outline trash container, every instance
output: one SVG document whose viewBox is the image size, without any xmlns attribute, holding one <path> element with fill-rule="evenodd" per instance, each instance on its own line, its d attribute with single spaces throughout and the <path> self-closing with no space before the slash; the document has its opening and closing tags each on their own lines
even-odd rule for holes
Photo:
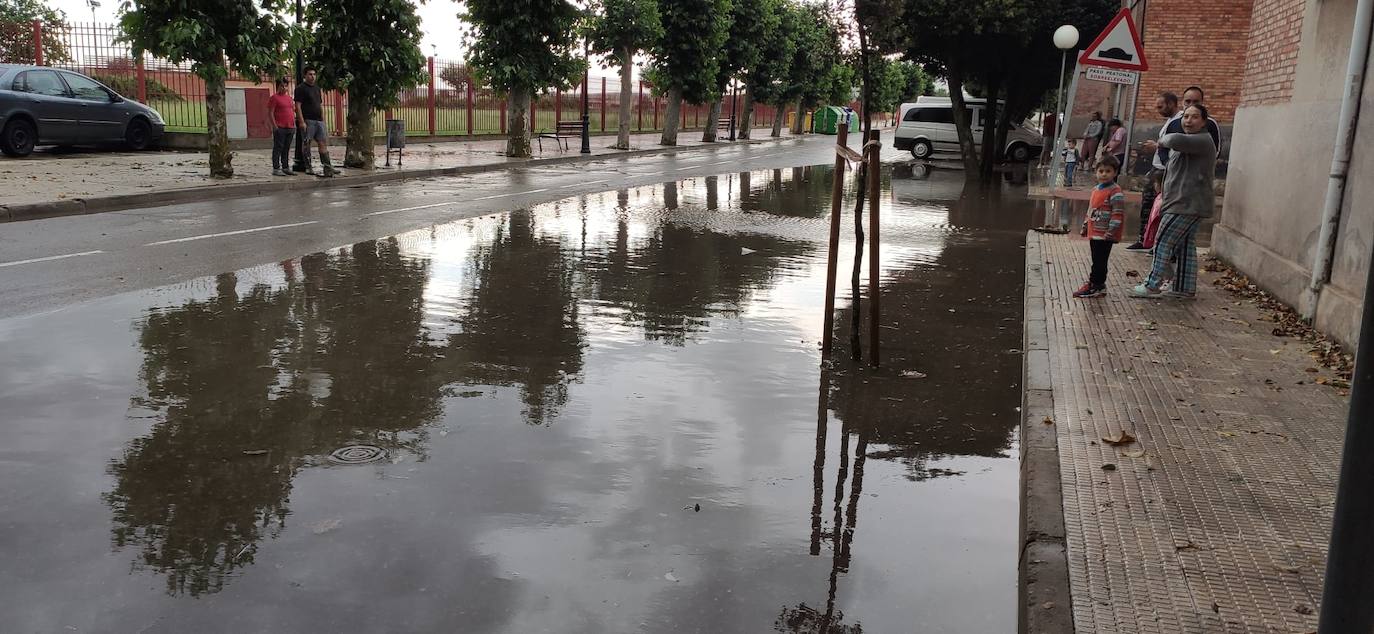
<svg viewBox="0 0 1374 634">
<path fill-rule="evenodd" d="M 836 106 L 825 106 L 816 111 L 816 132 L 824 134 L 837 134 L 839 126 L 848 118 L 850 132 L 858 132 L 858 117 L 847 117 L 848 113 L 844 108 Z"/>
<path fill-rule="evenodd" d="M 386 166 L 390 168 L 391 153 L 395 150 L 397 157 L 397 167 L 401 166 L 402 156 L 402 151 L 405 146 L 405 120 L 401 119 L 387 119 L 385 123 L 386 129 Z"/>
</svg>

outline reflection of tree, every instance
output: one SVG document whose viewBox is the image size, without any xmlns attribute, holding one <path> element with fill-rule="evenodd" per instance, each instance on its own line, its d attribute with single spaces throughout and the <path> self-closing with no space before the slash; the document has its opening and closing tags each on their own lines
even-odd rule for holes
<svg viewBox="0 0 1374 634">
<path fill-rule="evenodd" d="M 569 383 L 582 369 L 583 336 L 574 284 L 574 271 L 557 238 L 536 235 L 534 217 L 529 211 L 514 211 L 491 242 L 475 249 L 472 261 L 474 286 L 466 313 L 459 319 L 462 331 L 451 336 L 448 364 L 456 367 L 455 374 L 464 383 L 520 387 L 528 424 L 548 424 L 567 401 Z"/>
<path fill-rule="evenodd" d="M 769 185 L 756 192 L 750 192 L 747 177 L 741 180 L 741 208 L 746 211 L 763 212 L 784 216 L 815 218 L 823 216 L 828 212 L 830 204 L 832 166 L 815 166 L 795 167 L 790 170 L 790 180 L 783 181 L 783 170 L 773 170 Z"/>
<path fill-rule="evenodd" d="M 149 434 L 132 442 L 110 468 L 115 487 L 103 496 L 112 509 L 114 545 L 140 547 L 138 566 L 166 573 L 168 593 L 199 595 L 220 590 L 233 570 L 253 562 L 260 539 L 277 535 L 287 515 L 291 480 L 297 470 L 342 445 L 362 440 L 392 450 L 421 450 L 425 434 L 417 429 L 437 415 L 442 379 L 433 370 L 439 352 L 429 345 L 419 322 L 428 266 L 402 258 L 394 242 L 364 242 L 334 256 L 318 254 L 301 259 L 301 281 L 290 263 L 284 263 L 288 282 L 276 288 L 259 284 L 240 297 L 234 274 L 219 276 L 216 296 L 150 314 L 142 325 L 139 340 L 145 354 L 140 376 L 145 391 L 133 399 L 136 406 L 161 413 Z"/>
</svg>

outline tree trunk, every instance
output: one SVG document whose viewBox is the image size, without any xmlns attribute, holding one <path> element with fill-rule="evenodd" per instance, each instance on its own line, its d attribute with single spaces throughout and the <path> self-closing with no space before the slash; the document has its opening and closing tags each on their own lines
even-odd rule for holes
<svg viewBox="0 0 1374 634">
<path fill-rule="evenodd" d="M 785 105 L 779 104 L 775 109 L 771 133 L 771 137 L 776 138 L 781 136 L 782 125 L 785 114 Z"/>
<path fill-rule="evenodd" d="M 979 172 L 979 161 L 973 138 L 970 119 L 966 103 L 963 97 L 963 81 L 962 72 L 956 64 L 949 63 L 947 69 L 947 82 L 952 108 L 952 112 L 960 145 L 966 180 L 976 180 Z"/>
<path fill-rule="evenodd" d="M 981 144 L 983 149 L 981 157 L 981 167 L 980 172 L 984 182 L 991 182 L 995 173 L 995 164 L 1002 153 L 996 143 L 996 124 L 998 112 L 998 99 L 1001 87 L 1001 78 L 994 73 L 985 78 L 987 90 L 987 100 L 982 119 L 984 126 Z"/>
<path fill-rule="evenodd" d="M 791 132 L 798 135 L 802 134 L 804 130 L 803 126 L 804 120 L 804 114 L 802 100 L 797 101 L 795 115 L 791 127 Z"/>
<path fill-rule="evenodd" d="M 722 101 L 715 101 L 710 104 L 707 119 L 703 133 L 702 141 L 708 143 L 716 141 L 718 136 L 718 121 L 721 117 L 723 106 Z"/>
<path fill-rule="evenodd" d="M 222 75 L 215 74 L 211 77 L 205 78 L 208 143 L 210 173 L 213 178 L 232 178 L 234 174 L 227 128 L 225 80 Z"/>
<path fill-rule="evenodd" d="M 624 150 L 630 149 L 630 132 L 632 116 L 632 107 L 634 102 L 633 87 L 633 59 L 631 51 L 623 50 L 620 56 L 620 94 L 618 131 L 616 148 Z"/>
<path fill-rule="evenodd" d="M 347 132 L 344 166 L 350 168 L 358 168 L 371 171 L 375 166 L 373 127 L 373 111 L 368 100 L 359 96 L 350 95 L 346 116 Z"/>
<path fill-rule="evenodd" d="M 664 127 L 660 144 L 666 146 L 673 146 L 677 145 L 678 132 L 681 121 L 682 92 L 680 88 L 674 87 L 669 90 L 666 97 L 667 103 L 665 111 Z"/>
<path fill-rule="evenodd" d="M 512 89 L 508 99 L 508 139 L 506 155 L 510 157 L 531 157 L 530 119 L 529 121 L 531 93 L 528 89 Z"/>
<path fill-rule="evenodd" d="M 749 139 L 752 124 L 754 108 L 754 100 L 752 87 L 746 87 L 744 99 L 743 108 L 737 128 L 737 139 Z"/>
</svg>

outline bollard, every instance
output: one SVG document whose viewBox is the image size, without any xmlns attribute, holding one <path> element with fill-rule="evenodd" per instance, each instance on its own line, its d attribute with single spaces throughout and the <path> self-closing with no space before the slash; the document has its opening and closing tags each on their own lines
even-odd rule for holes
<svg viewBox="0 0 1374 634">
<path fill-rule="evenodd" d="M 846 160 L 839 150 L 847 145 L 847 125 L 840 128 L 837 137 L 837 152 L 832 183 L 832 193 L 829 244 L 827 263 L 826 292 L 822 346 L 822 358 L 827 360 L 833 346 L 834 312 L 838 258 L 841 224 L 841 216 Z"/>
</svg>

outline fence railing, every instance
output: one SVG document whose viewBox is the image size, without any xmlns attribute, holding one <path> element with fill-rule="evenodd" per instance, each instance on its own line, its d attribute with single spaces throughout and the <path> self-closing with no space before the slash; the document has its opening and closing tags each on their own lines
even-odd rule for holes
<svg viewBox="0 0 1374 634">
<path fill-rule="evenodd" d="M 206 132 L 205 82 L 191 72 L 189 64 L 179 64 L 153 57 L 135 56 L 129 44 L 121 42 L 116 24 L 71 23 L 56 29 L 35 21 L 30 25 L 0 22 L 0 33 L 8 40 L 0 43 L 0 63 L 36 64 L 72 70 L 93 77 L 123 95 L 152 106 L 162 114 L 169 132 L 202 133 Z M 427 61 L 425 82 L 399 93 L 396 106 L 374 114 L 374 130 L 378 136 L 385 134 L 384 119 L 404 119 L 408 136 L 465 136 L 505 134 L 507 127 L 507 101 L 493 89 L 478 84 L 463 63 L 429 57 Z M 532 130 L 554 130 L 556 121 L 580 120 L 584 92 L 587 102 L 591 132 L 615 132 L 619 127 L 620 78 L 594 75 L 569 91 L 556 90 L 539 96 L 531 104 Z M 653 94 L 651 83 L 640 81 L 632 87 L 631 130 L 639 133 L 663 129 L 666 100 Z M 329 91 L 324 94 L 325 121 L 335 136 L 344 134 L 348 96 L 343 91 Z M 709 124 L 709 105 L 682 105 L 682 129 L 701 129 Z M 271 77 L 248 77 L 230 72 L 227 88 L 270 90 Z M 755 106 L 753 128 L 771 128 L 774 118 L 788 113 L 760 104 Z M 722 116 L 729 116 L 732 100 L 737 113 L 742 111 L 743 95 L 727 95 Z M 265 102 L 266 93 L 253 92 Z"/>
</svg>

